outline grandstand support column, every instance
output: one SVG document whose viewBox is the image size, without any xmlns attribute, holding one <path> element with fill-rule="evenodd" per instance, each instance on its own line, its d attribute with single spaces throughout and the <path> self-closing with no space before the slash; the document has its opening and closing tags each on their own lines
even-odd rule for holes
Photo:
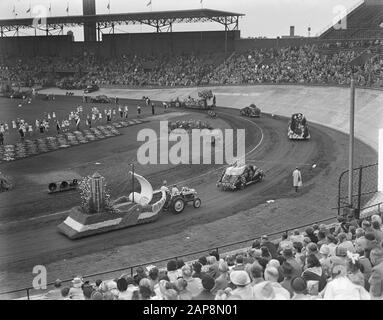
<svg viewBox="0 0 383 320">
<path fill-rule="evenodd" d="M 225 17 L 225 60 L 227 57 L 227 44 L 228 38 L 227 40 L 228 36 L 228 26 L 227 17 Z"/>
<path fill-rule="evenodd" d="M 97 23 L 97 41 L 101 41 L 101 30 L 100 23 Z"/>
<path fill-rule="evenodd" d="M 351 209 L 353 206 L 353 198 L 352 200 L 353 192 L 353 178 L 354 156 L 354 124 L 355 102 L 355 80 L 351 78 L 351 82 L 350 109 L 350 122 L 349 143 L 349 170 L 348 193 L 349 205 Z"/>
<path fill-rule="evenodd" d="M 1 38 L 5 37 L 4 36 L 3 26 L 2 28 L 1 26 L 0 30 Z"/>
</svg>

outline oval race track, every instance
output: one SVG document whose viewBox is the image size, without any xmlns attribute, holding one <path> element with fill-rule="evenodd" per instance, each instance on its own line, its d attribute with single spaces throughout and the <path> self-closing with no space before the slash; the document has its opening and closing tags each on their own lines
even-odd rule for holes
<svg viewBox="0 0 383 320">
<path fill-rule="evenodd" d="M 70 277 L 87 267 L 88 273 L 116 268 L 126 265 L 143 262 L 210 247 L 220 244 L 238 240 L 311 222 L 334 215 L 330 209 L 335 206 L 335 198 L 339 173 L 346 169 L 347 153 L 347 135 L 317 124 L 310 125 L 312 140 L 305 142 L 289 142 L 286 136 L 287 118 L 266 116 L 260 119 L 250 120 L 239 117 L 238 110 L 220 109 L 216 113 L 234 128 L 246 128 L 247 152 L 255 148 L 246 158 L 265 170 L 266 178 L 264 182 L 251 186 L 243 191 L 231 193 L 219 191 L 215 186 L 220 170 L 209 173 L 197 174 L 189 179 L 185 177 L 186 184 L 196 189 L 201 197 L 203 206 L 198 210 L 189 207 L 180 215 L 163 214 L 157 222 L 74 241 L 69 240 L 57 232 L 56 226 L 62 219 L 61 215 L 14 223 L 6 223 L 0 227 L 0 266 L 3 274 L 7 273 L 7 284 L 2 280 L 3 288 L 28 286 L 30 282 L 30 274 L 33 266 L 37 264 L 49 265 L 48 280 L 54 280 L 57 276 Z M 376 159 L 376 151 L 357 140 L 356 145 L 357 154 L 362 156 L 356 159 L 356 163 L 373 163 Z M 305 188 L 302 193 L 296 195 L 291 188 L 291 172 L 298 164 L 302 169 Z M 169 181 L 175 174 L 174 170 L 154 173 Z M 263 204 L 270 199 L 276 200 L 276 204 L 268 208 Z M 311 168 L 313 164 L 317 164 L 315 171 Z"/>
</svg>

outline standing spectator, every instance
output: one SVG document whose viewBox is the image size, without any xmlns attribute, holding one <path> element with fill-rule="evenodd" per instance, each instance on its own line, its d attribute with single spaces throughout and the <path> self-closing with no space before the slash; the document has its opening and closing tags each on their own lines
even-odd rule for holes
<svg viewBox="0 0 383 320">
<path fill-rule="evenodd" d="M 298 192 L 298 188 L 302 187 L 302 177 L 301 172 L 297 166 L 296 168 L 293 172 L 292 177 L 293 175 L 293 187 L 295 188 L 295 192 Z"/>
<path fill-rule="evenodd" d="M 288 249 L 288 248 L 283 251 L 283 256 L 286 260 L 285 259 L 285 263 L 288 263 L 290 267 L 291 265 L 292 270 L 291 277 L 293 278 L 301 275 L 302 271 L 302 265 L 301 263 L 297 261 L 296 257 L 294 257 L 292 249 Z"/>
<path fill-rule="evenodd" d="M 126 119 L 128 119 L 128 106 L 125 106 L 124 112 L 125 118 Z"/>
<path fill-rule="evenodd" d="M 137 106 L 137 114 L 139 118 L 141 114 L 141 107 L 139 106 Z"/>
<path fill-rule="evenodd" d="M 323 270 L 326 275 L 327 278 L 330 277 L 331 273 L 331 260 L 329 257 L 330 252 L 329 247 L 325 244 L 323 244 L 320 249 L 320 253 L 321 257 L 319 260 Z"/>
<path fill-rule="evenodd" d="M 151 105 L 152 115 L 155 115 L 155 106 L 153 102 Z"/>
<path fill-rule="evenodd" d="M 285 262 L 284 262 L 281 267 L 282 273 L 284 277 L 282 282 L 280 283 L 282 287 L 288 291 L 289 291 L 291 297 L 293 296 L 293 292 L 291 284 L 291 280 L 294 278 L 292 276 L 293 272 L 293 268 L 289 263 Z"/>
<path fill-rule="evenodd" d="M 272 243 L 269 239 L 267 235 L 265 235 L 261 237 L 261 246 L 266 247 L 270 253 L 271 256 L 274 260 L 277 256 L 277 249 L 274 243 Z"/>
<path fill-rule="evenodd" d="M 0 132 L 0 145 L 4 145 L 4 133 L 2 132 Z"/>
<path fill-rule="evenodd" d="M 379 222 L 380 221 L 374 220 L 376 221 L 372 221 L 372 226 L 373 232 L 375 236 L 376 242 L 377 240 L 378 245 L 381 245 L 383 240 L 383 231 L 381 230 L 381 226 Z"/>
<path fill-rule="evenodd" d="M 381 247 L 377 247 L 373 249 L 372 248 L 370 255 L 370 259 L 371 263 L 373 266 L 370 278 L 369 280 L 370 288 L 371 299 L 376 300 L 383 300 L 383 248 Z"/>
</svg>

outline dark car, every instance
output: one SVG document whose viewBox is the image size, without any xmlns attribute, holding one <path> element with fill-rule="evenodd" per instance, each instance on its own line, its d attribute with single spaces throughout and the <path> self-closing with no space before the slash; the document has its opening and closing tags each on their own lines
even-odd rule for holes
<svg viewBox="0 0 383 320">
<path fill-rule="evenodd" d="M 99 87 L 96 85 L 95 84 L 87 86 L 85 90 L 84 89 L 84 93 L 90 93 L 95 92 L 99 90 Z"/>
<path fill-rule="evenodd" d="M 240 114 L 243 116 L 250 117 L 260 117 L 261 113 L 261 110 L 253 104 L 251 104 L 251 105 L 240 110 Z"/>
<path fill-rule="evenodd" d="M 247 186 L 256 182 L 260 182 L 264 179 L 265 175 L 264 171 L 260 169 L 253 165 L 247 165 L 239 166 L 235 165 L 225 169 L 222 174 L 218 182 L 217 181 L 217 186 L 225 190 L 232 190 L 243 189 Z"/>
<path fill-rule="evenodd" d="M 95 97 L 91 97 L 91 99 L 90 99 L 92 103 L 110 103 L 111 101 L 112 100 L 105 95 L 100 95 Z"/>
</svg>

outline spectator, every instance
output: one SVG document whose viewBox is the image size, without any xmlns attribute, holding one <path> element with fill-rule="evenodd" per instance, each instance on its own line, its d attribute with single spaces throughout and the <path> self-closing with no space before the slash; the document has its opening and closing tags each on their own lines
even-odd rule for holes
<svg viewBox="0 0 383 320">
<path fill-rule="evenodd" d="M 279 274 L 277 269 L 273 267 L 265 269 L 264 275 L 265 281 L 258 284 L 253 287 L 254 297 L 257 300 L 262 300 L 269 299 L 290 300 L 290 293 L 278 283 Z"/>
<path fill-rule="evenodd" d="M 380 221 L 374 220 L 376 221 L 372 221 L 372 227 L 375 238 L 379 246 L 380 244 L 381 246 L 383 239 L 383 231 L 381 230 L 381 226 L 379 222 Z"/>
<path fill-rule="evenodd" d="M 342 247 L 343 248 L 347 251 L 345 252 L 349 251 L 353 253 L 355 252 L 355 249 L 353 243 L 349 240 L 347 240 L 347 234 L 342 232 L 338 234 L 338 248 Z"/>
<path fill-rule="evenodd" d="M 311 300 L 312 298 L 312 296 L 308 294 L 307 293 L 307 283 L 305 279 L 301 277 L 296 277 L 292 279 L 291 284 L 291 288 L 293 292 L 293 294 L 291 300 Z"/>
<path fill-rule="evenodd" d="M 329 278 L 331 274 L 331 259 L 329 256 L 330 252 L 329 247 L 325 244 L 323 244 L 320 249 L 320 253 L 321 257 L 319 260 L 320 263 L 325 274 L 327 278 Z"/>
<path fill-rule="evenodd" d="M 371 274 L 369 281 L 371 298 L 374 300 L 383 300 L 383 251 L 382 247 L 377 247 L 373 249 L 372 249 L 370 254 L 370 258 L 372 266 L 373 266 Z"/>
<path fill-rule="evenodd" d="M 333 274 L 331 275 L 332 281 L 328 282 L 325 288 L 322 293 L 324 300 L 369 300 L 370 296 L 366 290 L 362 287 L 356 285 L 351 282 L 347 276 L 346 262 L 342 259 L 338 257 L 333 257 L 332 260 L 333 264 L 331 272 Z"/>
<path fill-rule="evenodd" d="M 84 300 L 84 297 L 82 289 L 83 281 L 81 277 L 82 276 L 76 276 L 72 281 L 72 286 L 70 289 L 69 294 L 69 298 L 72 300 Z"/>
<path fill-rule="evenodd" d="M 277 256 L 277 249 L 274 243 L 272 243 L 269 239 L 267 235 L 265 235 L 261 237 L 261 245 L 262 247 L 266 247 L 270 253 L 271 257 L 271 258 L 275 259 Z"/>
<path fill-rule="evenodd" d="M 174 260 L 170 260 L 167 264 L 167 275 L 169 278 L 170 282 L 175 283 L 177 279 L 180 274 L 177 268 L 177 262 Z"/>
<path fill-rule="evenodd" d="M 237 255 L 236 258 L 235 262 L 235 266 L 233 267 L 232 271 L 244 270 L 245 269 L 244 260 L 243 256 L 241 255 Z"/>
<path fill-rule="evenodd" d="M 295 230 L 294 229 L 293 234 L 290 238 L 290 239 L 293 243 L 295 242 L 299 242 L 303 244 L 304 236 L 301 234 L 300 234 L 299 230 Z"/>
<path fill-rule="evenodd" d="M 227 263 L 223 261 L 220 261 L 218 266 L 219 274 L 220 272 L 219 276 L 215 279 L 215 284 L 213 290 L 212 288 L 212 293 L 215 294 L 220 290 L 223 290 L 228 287 L 229 283 L 229 273 L 228 275 L 229 269 Z"/>
<path fill-rule="evenodd" d="M 192 299 L 193 300 L 214 300 L 215 298 L 215 296 L 212 292 L 212 288 L 213 289 L 215 285 L 215 281 L 213 277 L 207 275 L 202 279 L 202 283 L 203 289 L 200 294 L 199 294 Z"/>
<path fill-rule="evenodd" d="M 179 300 L 192 300 L 192 296 L 191 292 L 187 289 L 187 284 L 188 284 L 185 279 L 181 278 L 180 277 L 177 281 L 176 285 L 178 290 L 178 294 Z"/>
<path fill-rule="evenodd" d="M 310 238 L 310 242 L 317 243 L 318 241 L 318 240 L 314 233 L 314 229 L 311 227 L 307 227 L 309 228 L 306 228 L 305 232 L 308 238 Z"/>
<path fill-rule="evenodd" d="M 190 266 L 186 265 L 182 267 L 182 277 L 186 280 L 187 284 L 188 291 L 191 293 L 192 297 L 194 297 L 200 294 L 203 288 L 202 286 L 202 282 L 200 278 L 193 278 L 192 275 L 192 271 Z"/>
<path fill-rule="evenodd" d="M 278 249 L 277 251 L 278 253 L 282 252 L 285 248 L 293 248 L 293 244 L 291 240 L 288 239 L 288 237 L 287 233 L 283 233 L 282 235 L 282 239 L 279 243 L 278 245 Z"/>
<path fill-rule="evenodd" d="M 291 285 L 292 276 L 293 272 L 293 268 L 288 262 L 284 262 L 281 267 L 282 273 L 284 277 L 282 282 L 280 283 L 282 287 L 288 291 L 289 291 L 291 298 L 293 295 L 293 291 Z"/>
<path fill-rule="evenodd" d="M 307 259 L 306 267 L 302 274 L 302 278 L 304 278 L 308 285 L 308 293 L 312 295 L 316 295 L 323 290 L 326 285 L 327 278 L 318 259 L 314 254 L 310 254 Z"/>
<path fill-rule="evenodd" d="M 261 265 L 256 261 L 251 265 L 250 269 L 250 277 L 252 281 L 251 285 L 254 287 L 256 285 L 264 281 L 263 274 L 263 269 Z"/>
<path fill-rule="evenodd" d="M 69 291 L 70 293 L 70 289 L 69 287 L 65 287 L 61 289 L 61 296 L 60 300 L 70 300 Z"/>
<path fill-rule="evenodd" d="M 362 272 L 363 268 L 361 264 L 360 266 L 359 259 L 359 254 L 354 254 L 350 252 L 348 252 L 347 267 L 347 277 L 355 284 L 360 286 L 365 287 L 365 280 L 364 276 Z"/>
<path fill-rule="evenodd" d="M 199 262 L 197 261 L 192 264 L 193 272 L 192 278 L 198 278 L 202 279 L 203 276 L 207 274 L 206 273 L 202 272 L 202 264 Z"/>
<path fill-rule="evenodd" d="M 119 292 L 118 296 L 118 300 L 131 300 L 132 297 L 132 293 L 127 291 L 128 285 L 128 284 L 125 278 L 119 278 L 117 282 L 117 287 Z"/>
<path fill-rule="evenodd" d="M 302 261 L 297 262 L 297 258 L 294 258 L 293 251 L 290 249 L 285 249 L 283 252 L 283 256 L 284 256 L 286 260 L 285 262 L 289 264 L 291 266 L 292 270 L 292 272 L 291 277 L 293 278 L 297 276 L 300 276 L 302 272 L 302 266 L 301 268 L 302 262 Z M 300 242 L 298 246 L 298 247 L 301 246 Z"/>
<path fill-rule="evenodd" d="M 230 274 L 230 279 L 231 283 L 235 286 L 235 288 L 232 292 L 232 295 L 237 295 L 243 300 L 252 300 L 253 298 L 253 292 L 250 278 L 247 272 L 242 270 L 235 270 L 237 271 L 232 271 Z"/>
<path fill-rule="evenodd" d="M 51 300 L 59 300 L 62 298 L 61 289 L 61 284 L 62 286 L 61 280 L 57 279 L 54 284 L 54 289 L 49 291 L 45 296 L 46 299 Z"/>
</svg>

